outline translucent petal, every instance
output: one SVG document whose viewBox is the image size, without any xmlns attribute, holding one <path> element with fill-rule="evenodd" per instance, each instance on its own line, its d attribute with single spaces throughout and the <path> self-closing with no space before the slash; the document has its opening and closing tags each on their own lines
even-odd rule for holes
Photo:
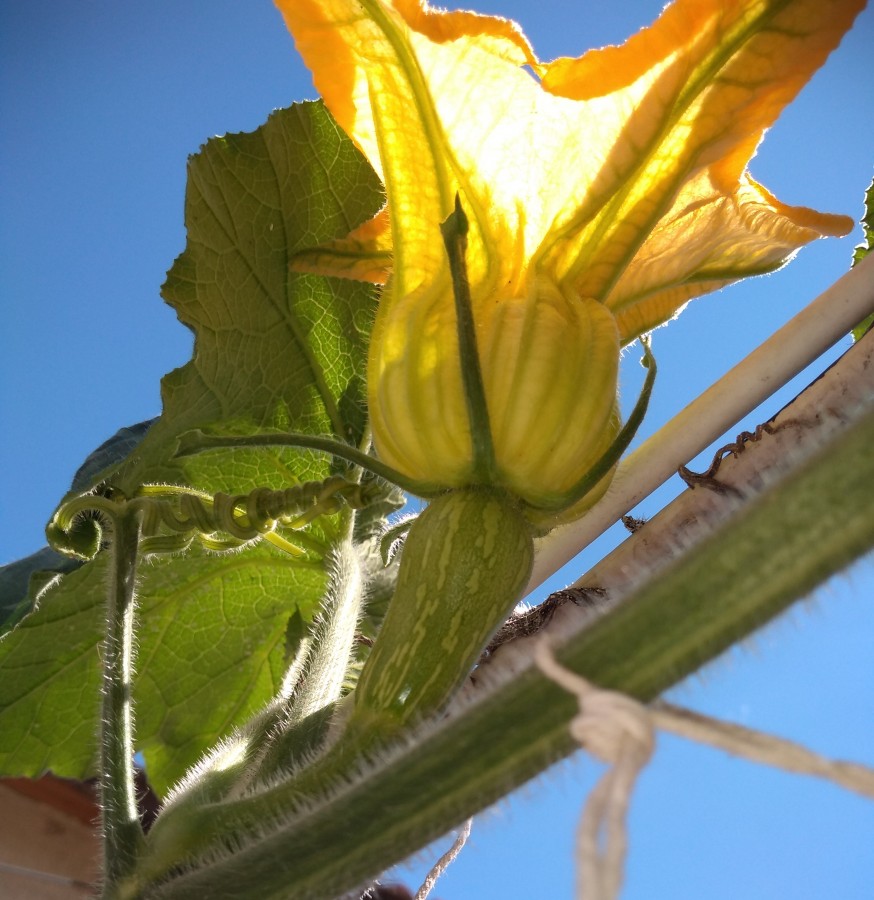
<svg viewBox="0 0 874 900">
<path fill-rule="evenodd" d="M 446 266 L 438 230 L 458 190 L 473 225 L 467 260 L 472 284 L 500 289 L 536 268 L 572 285 L 580 295 L 621 304 L 622 293 L 613 290 L 649 236 L 665 217 L 677 221 L 678 197 L 704 170 L 719 171 L 720 188 L 729 201 L 742 186 L 742 173 L 762 134 L 828 55 L 864 4 L 858 0 L 676 0 L 656 22 L 623 44 L 540 65 L 517 26 L 505 20 L 463 12 L 437 12 L 418 0 L 279 0 L 279 5 L 324 98 L 341 126 L 351 134 L 387 184 L 395 255 L 394 293 L 411 292 Z M 754 252 L 762 255 L 772 228 L 781 234 L 769 256 L 786 255 L 816 236 L 835 233 L 833 218 L 810 215 L 797 231 L 768 221 Z M 717 231 L 704 214 L 690 219 L 673 253 L 683 257 L 686 243 Z M 790 208 L 773 204 L 776 216 Z M 725 216 L 714 204 L 717 223 Z M 703 284 L 713 279 L 691 275 Z"/>
<path fill-rule="evenodd" d="M 544 502 L 581 478 L 580 466 L 616 432 L 615 377 L 619 346 L 672 317 L 692 298 L 743 276 L 772 270 L 818 236 L 844 234 L 853 226 L 849 219 L 781 204 L 744 171 L 765 130 L 823 62 L 864 5 L 864 0 L 674 0 L 655 23 L 621 45 L 541 65 L 518 27 L 504 19 L 431 9 L 421 0 L 276 0 L 326 104 L 384 180 L 391 240 L 382 227 L 303 255 L 297 264 L 348 277 L 385 278 L 391 246 L 391 276 L 382 295 L 370 349 L 368 388 L 375 446 L 382 457 L 412 476 L 457 487 L 472 478 L 471 442 L 460 372 L 453 294 L 440 228 L 458 196 L 471 224 L 465 259 L 501 482 L 531 503 Z"/>
<path fill-rule="evenodd" d="M 520 67 L 536 62 L 522 33 L 509 21 L 462 12 L 434 13 L 415 0 L 384 2 L 380 0 L 279 0 L 280 7 L 303 58 L 313 71 L 315 84 L 336 120 L 351 135 L 383 180 L 390 205 L 394 254 L 394 291 L 403 295 L 434 278 L 447 264 L 438 225 L 451 213 L 456 192 L 461 192 L 472 226 L 468 264 L 475 279 L 490 271 L 489 253 L 498 249 L 490 224 L 494 216 L 492 197 L 482 190 L 482 180 L 470 183 L 474 171 L 455 157 L 459 144 L 476 143 L 478 128 L 463 125 L 464 102 L 459 93 L 468 90 L 471 70 L 497 90 L 493 67 L 525 82 L 531 79 Z M 500 237 L 505 237 L 501 215 L 497 215 Z"/>
<path fill-rule="evenodd" d="M 783 205 L 747 175 L 742 175 L 731 191 L 722 186 L 711 168 L 687 182 L 668 215 L 662 217 L 622 274 L 605 303 L 616 314 L 624 344 L 675 316 L 689 300 L 746 276 L 762 274 L 779 268 L 803 245 L 823 235 L 845 235 L 853 228 L 852 218 L 822 214 L 806 208 Z M 681 243 L 685 252 L 678 254 L 675 247 Z"/>
<path fill-rule="evenodd" d="M 346 237 L 295 254 L 290 263 L 292 271 L 341 277 L 378 284 L 385 284 L 391 271 L 393 255 L 388 210 L 386 206 L 375 217 L 361 225 Z"/>
<path fill-rule="evenodd" d="M 711 187 L 717 184 L 728 203 L 746 203 L 743 172 L 762 135 L 826 58 L 864 5 L 863 0 L 750 0 L 728 3 L 711 0 L 680 0 L 668 7 L 658 21 L 623 44 L 571 60 L 559 60 L 544 69 L 543 88 L 588 104 L 607 101 L 598 136 L 609 130 L 612 148 L 592 192 L 545 241 L 559 274 L 584 295 L 606 299 L 653 231 L 661 227 L 665 218 L 677 221 L 678 200 L 692 182 L 693 192 L 702 170 L 711 169 Z M 760 231 L 749 266 L 752 271 L 763 256 L 787 258 L 798 247 L 816 237 L 836 233 L 835 218 L 805 211 L 803 228 L 795 228 L 791 215 L 785 225 L 775 220 L 790 209 L 773 202 L 770 216 L 744 216 L 744 229 Z M 685 217 L 682 230 L 674 229 L 672 249 L 665 244 L 659 261 L 667 262 L 708 240 L 724 241 L 718 227 L 726 222 L 725 210 L 715 203 L 695 217 Z M 747 268 L 738 253 L 738 277 Z M 836 230 L 844 234 L 848 219 Z M 681 198 L 678 209 L 689 207 Z"/>
</svg>

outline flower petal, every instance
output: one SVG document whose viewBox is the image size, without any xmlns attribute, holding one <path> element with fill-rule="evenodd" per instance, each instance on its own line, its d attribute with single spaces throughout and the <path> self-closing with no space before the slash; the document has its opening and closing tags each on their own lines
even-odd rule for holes
<svg viewBox="0 0 874 900">
<path fill-rule="evenodd" d="M 621 306 L 625 295 L 613 289 L 661 218 L 677 220 L 680 192 L 706 168 L 718 169 L 725 196 L 731 198 L 762 133 L 820 65 L 863 6 L 862 0 L 676 0 L 655 23 L 623 44 L 541 66 L 514 23 L 471 13 L 433 11 L 421 0 L 277 0 L 299 48 L 336 120 L 350 133 L 387 184 L 395 256 L 394 293 L 409 292 L 439 275 L 446 263 L 438 230 L 458 190 L 472 223 L 467 259 L 471 283 L 500 288 L 524 276 L 530 264 L 571 284 L 580 294 Z M 802 230 L 795 245 L 779 244 L 784 257 L 816 234 Z M 703 214 L 694 223 L 712 234 Z M 524 66 L 543 76 L 540 86 Z M 828 221 L 822 233 L 834 233 Z"/>
<path fill-rule="evenodd" d="M 374 325 L 368 362 L 368 405 L 374 437 L 381 460 L 409 475 L 427 471 L 432 481 L 454 488 L 469 484 L 473 473 L 473 451 L 455 335 L 455 316 L 449 279 L 438 287 L 424 286 L 411 293 L 398 295 L 389 316 L 382 307 Z"/>
<path fill-rule="evenodd" d="M 392 263 L 392 247 L 390 221 L 387 206 L 383 208 L 377 215 L 360 226 L 346 237 L 297 253 L 292 257 L 290 265 L 293 271 L 322 275 L 341 277 L 378 284 L 385 284 L 391 271 Z"/>
<path fill-rule="evenodd" d="M 661 218 L 676 216 L 676 201 L 685 184 L 709 166 L 718 170 L 720 184 L 742 187 L 741 176 L 763 133 L 827 57 L 864 5 L 864 0 L 676 0 L 651 27 L 640 32 L 622 46 L 595 51 L 575 60 L 558 60 L 544 68 L 543 88 L 590 105 L 602 104 L 608 117 L 597 126 L 599 137 L 605 130 L 613 133 L 612 148 L 588 197 L 565 222 L 556 223 L 546 255 L 554 264 L 559 277 L 570 282 L 583 295 L 606 299 Z M 685 253 L 686 241 L 695 241 L 694 231 L 685 230 L 674 252 Z M 714 233 L 704 214 L 685 223 Z M 818 235 L 807 234 L 791 250 Z"/>
<path fill-rule="evenodd" d="M 619 355 L 619 335 L 614 317 L 603 304 L 567 294 L 546 278 L 537 278 L 523 296 L 509 292 L 481 304 L 477 335 L 482 372 L 498 469 L 497 483 L 535 506 L 550 505 L 567 493 L 596 463 L 619 431 L 616 401 Z M 472 482 L 473 454 L 454 326 L 450 284 L 438 291 L 428 288 L 398 298 L 391 315 L 379 315 L 373 334 L 368 377 L 369 411 L 381 458 L 407 475 L 427 471 L 431 480 L 456 488 Z"/>
<path fill-rule="evenodd" d="M 464 100 L 469 88 L 471 69 L 487 83 L 494 81 L 493 71 L 510 72 L 523 82 L 531 79 L 519 67 L 536 62 L 524 37 L 512 22 L 465 12 L 437 13 L 416 0 L 277 0 L 302 57 L 313 72 L 315 84 L 339 125 L 350 134 L 384 181 L 391 211 L 395 277 L 392 292 L 402 295 L 430 282 L 447 268 L 439 226 L 452 210 L 456 192 L 460 192 L 473 229 L 468 242 L 468 265 L 473 281 L 482 278 L 495 261 L 488 256 L 497 243 L 490 229 L 490 200 L 480 185 L 470 184 L 476 169 L 458 162 L 455 151 L 462 144 L 479 145 L 478 124 Z"/>
<path fill-rule="evenodd" d="M 548 507 L 583 475 L 570 462 L 590 466 L 593 453 L 616 432 L 615 381 L 619 345 L 668 319 L 689 299 L 744 275 L 773 270 L 810 239 L 849 230 L 849 220 L 780 204 L 744 171 L 764 131 L 839 42 L 865 0 L 675 0 L 655 23 L 622 45 L 541 66 L 515 24 L 473 13 L 432 11 L 423 0 L 276 0 L 328 107 L 384 180 L 391 226 L 392 272 L 381 298 L 369 353 L 368 392 L 375 448 L 382 458 L 408 474 L 451 487 L 470 484 L 475 472 L 459 359 L 452 285 L 440 230 L 458 195 L 470 223 L 465 261 L 500 481 L 532 506 Z M 383 277 L 388 243 L 378 230 L 305 255 L 297 263 L 340 275 Z M 526 442 L 532 428 L 539 432 L 543 453 L 536 459 Z M 561 423 L 550 432 L 543 418 Z"/>
<path fill-rule="evenodd" d="M 734 186 L 722 186 L 711 168 L 685 184 L 670 213 L 659 221 L 606 299 L 606 305 L 615 312 L 624 345 L 675 316 L 689 300 L 748 276 L 774 271 L 792 257 L 799 247 L 822 236 L 841 236 L 851 232 L 854 223 L 850 217 L 824 214 L 806 208 L 785 206 L 749 177 L 744 174 Z M 681 244 L 684 252 L 675 252 Z"/>
<path fill-rule="evenodd" d="M 564 293 L 546 277 L 534 281 L 527 297 L 502 297 L 484 309 L 480 354 L 501 483 L 534 506 L 547 505 L 569 491 L 598 460 L 615 437 L 620 424 L 615 413 L 619 357 L 619 336 L 614 318 L 602 303 Z"/>
</svg>

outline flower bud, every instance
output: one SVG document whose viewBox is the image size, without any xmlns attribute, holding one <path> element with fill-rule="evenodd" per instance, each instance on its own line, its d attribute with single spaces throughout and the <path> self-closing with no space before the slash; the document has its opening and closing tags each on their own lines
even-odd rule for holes
<svg viewBox="0 0 874 900">
<path fill-rule="evenodd" d="M 543 275 L 530 278 L 524 293 L 510 285 L 504 290 L 472 297 L 477 343 L 496 463 L 492 484 L 507 489 L 533 508 L 555 507 L 598 460 L 613 441 L 620 427 L 616 400 L 620 338 L 611 311 L 593 299 L 575 296 Z M 380 459 L 411 477 L 452 488 L 470 485 L 476 481 L 469 417 L 464 393 L 454 301 L 448 279 L 396 298 L 389 287 L 378 315 L 371 345 L 368 382 L 374 441 Z"/>
</svg>

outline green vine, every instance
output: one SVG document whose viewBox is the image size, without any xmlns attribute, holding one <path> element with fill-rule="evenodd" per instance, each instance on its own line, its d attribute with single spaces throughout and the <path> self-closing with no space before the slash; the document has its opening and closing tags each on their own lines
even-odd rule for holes
<svg viewBox="0 0 874 900">
<path fill-rule="evenodd" d="M 125 502 L 93 498 L 97 505 L 96 513 L 100 522 L 100 541 L 109 545 L 111 564 L 106 593 L 106 626 L 103 644 L 103 675 L 100 726 L 100 788 L 103 855 L 104 897 L 117 897 L 122 887 L 131 877 L 142 851 L 144 838 L 138 815 L 134 779 L 133 703 L 131 687 L 135 650 L 134 634 L 135 586 L 139 544 L 140 512 Z"/>
<path fill-rule="evenodd" d="M 209 550 L 216 552 L 232 550 L 262 538 L 293 556 L 304 556 L 305 552 L 276 532 L 277 526 L 299 531 L 320 516 L 335 514 L 345 508 L 361 510 L 377 503 L 385 503 L 390 508 L 399 508 L 403 503 L 401 495 L 391 486 L 372 478 L 361 483 L 335 474 L 322 481 L 314 481 L 279 490 L 261 487 L 244 494 L 233 495 L 222 492 L 211 495 L 189 487 L 169 485 L 145 485 L 128 501 L 119 491 L 103 486 L 102 493 L 83 494 L 62 505 L 47 528 L 48 541 L 61 553 L 86 559 L 92 559 L 104 544 L 102 518 L 114 518 L 121 503 L 142 515 L 140 552 L 145 555 L 182 552 L 196 539 Z"/>
</svg>

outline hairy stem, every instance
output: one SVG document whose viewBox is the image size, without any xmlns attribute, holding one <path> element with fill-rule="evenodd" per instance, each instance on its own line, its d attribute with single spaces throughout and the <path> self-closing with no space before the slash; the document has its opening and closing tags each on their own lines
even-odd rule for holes
<svg viewBox="0 0 874 900">
<path fill-rule="evenodd" d="M 139 534 L 139 513 L 125 509 L 113 515 L 112 558 L 107 595 L 107 623 L 103 651 L 103 691 L 101 725 L 100 785 L 102 817 L 104 873 L 104 896 L 110 898 L 120 896 L 120 889 L 133 870 L 144 838 L 137 811 L 134 781 L 133 715 L 131 689 L 134 649 L 134 596 Z"/>
<path fill-rule="evenodd" d="M 368 769 L 318 799 L 310 795 L 302 805 L 286 797 L 284 818 L 272 811 L 275 828 L 220 862 L 198 865 L 145 893 L 145 897 L 174 900 L 203 895 L 216 899 L 334 897 L 408 855 L 574 749 L 566 727 L 575 702 L 533 668 L 525 669 L 474 704 L 462 706 L 384 755 L 373 759 Z M 775 615 L 874 545 L 874 455 L 874 413 L 869 413 L 808 462 L 739 511 L 737 515 L 593 626 L 571 637 L 559 653 L 562 662 L 603 687 L 621 690 L 643 700 L 651 699 Z"/>
<path fill-rule="evenodd" d="M 251 781 L 275 781 L 278 776 L 302 765 L 316 750 L 325 738 L 329 723 L 327 709 L 340 698 L 353 656 L 356 631 L 361 617 L 365 586 L 359 559 L 350 540 L 336 547 L 332 564 L 332 579 L 325 607 L 315 626 L 315 634 L 300 684 L 289 704 L 286 714 L 269 741 L 264 743 L 263 753 L 252 770 Z"/>
<path fill-rule="evenodd" d="M 309 803 L 346 778 L 400 734 L 406 734 L 423 719 L 441 711 L 467 677 L 494 631 L 508 616 L 530 574 L 533 551 L 530 529 L 514 501 L 498 490 L 471 488 L 447 493 L 431 504 L 415 521 L 406 540 L 395 593 L 387 615 L 353 694 L 345 701 L 337 723 L 342 730 L 324 754 L 293 778 L 271 783 L 266 789 L 225 803 L 207 804 L 159 819 L 149 835 L 149 854 L 142 871 L 145 879 L 157 877 L 185 859 L 210 850 L 210 845 L 233 833 L 237 842 L 259 835 L 298 804 Z M 307 717 L 277 743 L 286 760 L 269 758 L 269 769 L 289 767 L 291 753 L 299 753 L 300 734 L 324 726 L 325 701 L 313 691 L 317 705 L 302 691 Z"/>
</svg>

